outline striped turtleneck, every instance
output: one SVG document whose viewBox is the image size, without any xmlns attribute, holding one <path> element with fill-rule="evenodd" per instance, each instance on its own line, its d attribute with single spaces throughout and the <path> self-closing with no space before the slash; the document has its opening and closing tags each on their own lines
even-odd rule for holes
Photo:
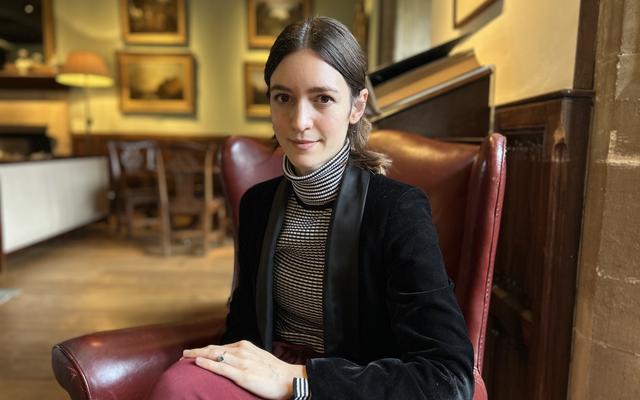
<svg viewBox="0 0 640 400">
<path fill-rule="evenodd" d="M 285 212 L 283 223 L 277 242 L 274 263 L 275 332 L 278 339 L 291 343 L 308 346 L 320 353 L 324 353 L 323 302 L 323 287 L 324 283 L 326 242 L 335 198 L 349 158 L 350 143 L 348 139 L 339 152 L 320 168 L 304 176 L 297 176 L 293 167 L 286 157 L 283 162 L 283 168 L 286 178 L 292 182 L 293 191 L 289 197 Z"/>
<path fill-rule="evenodd" d="M 286 156 L 283 158 L 283 168 L 284 174 L 288 180 L 292 183 L 295 193 L 302 202 L 308 205 L 324 205 L 335 199 L 340 181 L 348 160 L 350 147 L 350 141 L 346 138 L 346 142 L 338 153 L 322 166 L 309 174 L 300 176 L 296 174 L 293 166 Z"/>
</svg>

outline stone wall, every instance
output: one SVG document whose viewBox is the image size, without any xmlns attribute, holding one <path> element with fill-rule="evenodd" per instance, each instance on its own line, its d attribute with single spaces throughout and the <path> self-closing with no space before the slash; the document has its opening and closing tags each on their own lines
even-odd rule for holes
<svg viewBox="0 0 640 400">
<path fill-rule="evenodd" d="M 640 398 L 640 1 L 601 0 L 598 28 L 595 85 L 596 96 L 590 144 L 578 285 L 574 334 L 574 348 L 571 370 L 569 399 L 604 399 L 631 400 Z"/>
</svg>

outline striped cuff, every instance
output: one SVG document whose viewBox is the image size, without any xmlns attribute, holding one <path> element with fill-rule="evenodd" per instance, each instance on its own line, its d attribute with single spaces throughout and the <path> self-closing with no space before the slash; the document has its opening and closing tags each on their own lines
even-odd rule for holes
<svg viewBox="0 0 640 400">
<path fill-rule="evenodd" d="M 293 380 L 293 395 L 292 400 L 306 400 L 311 399 L 311 395 L 309 389 L 308 380 L 304 378 L 294 377 Z"/>
</svg>

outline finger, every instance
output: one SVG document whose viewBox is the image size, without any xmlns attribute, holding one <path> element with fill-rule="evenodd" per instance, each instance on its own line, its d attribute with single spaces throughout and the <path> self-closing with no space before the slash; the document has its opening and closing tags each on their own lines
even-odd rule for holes
<svg viewBox="0 0 640 400">
<path fill-rule="evenodd" d="M 242 340 L 240 341 L 235 342 L 228 344 L 226 344 L 225 347 L 230 348 L 246 348 L 244 349 L 258 348 L 251 342 L 246 340 Z"/>
<path fill-rule="evenodd" d="M 240 342 L 235 342 L 233 347 L 228 347 L 230 352 L 231 350 L 234 356 L 240 359 L 256 361 L 260 361 L 265 359 L 270 359 L 273 357 L 272 354 L 265 350 L 256 346 L 248 341 L 242 341 Z"/>
<path fill-rule="evenodd" d="M 251 356 L 247 357 L 237 354 L 237 350 L 233 351 L 225 351 L 220 357 L 212 359 L 215 361 L 227 364 L 232 366 L 238 369 L 247 371 L 252 369 L 256 362 Z"/>
<path fill-rule="evenodd" d="M 231 353 L 234 359 L 250 361 L 259 361 L 263 359 L 263 354 L 262 356 L 261 352 L 265 351 L 261 349 L 256 350 L 252 349 L 236 348 L 238 349 L 228 350 L 227 354 Z"/>
<path fill-rule="evenodd" d="M 182 352 L 188 352 L 188 354 L 195 354 L 195 356 L 200 355 L 205 355 L 211 352 L 221 352 L 226 349 L 233 348 L 238 348 L 255 347 L 251 342 L 244 340 L 235 342 L 229 344 L 221 345 L 209 345 L 201 348 L 187 349 Z"/>
<path fill-rule="evenodd" d="M 243 358 L 256 360 L 260 358 L 260 353 L 264 353 L 266 351 L 260 348 L 259 348 L 249 341 L 245 340 L 240 341 L 224 345 L 211 345 L 201 348 L 183 350 L 183 357 L 191 358 L 200 357 L 208 358 L 216 361 L 225 351 L 229 351 L 231 349 L 239 349 L 235 352 L 241 351 L 240 357 Z"/>
<path fill-rule="evenodd" d="M 188 352 L 193 354 L 198 353 L 203 353 L 210 350 L 211 349 L 217 347 L 214 345 L 210 345 L 200 348 L 184 349 L 183 352 Z"/>
<path fill-rule="evenodd" d="M 201 357 L 197 357 L 195 360 L 196 365 L 217 374 L 228 378 L 235 382 L 241 377 L 242 371 L 229 364 L 222 362 L 218 362 L 205 358 Z"/>
<path fill-rule="evenodd" d="M 209 358 L 211 359 L 215 359 L 221 355 L 225 351 L 225 347 L 223 346 L 210 345 L 203 348 L 187 349 L 183 351 L 183 356 L 188 358 L 203 357 Z"/>
</svg>

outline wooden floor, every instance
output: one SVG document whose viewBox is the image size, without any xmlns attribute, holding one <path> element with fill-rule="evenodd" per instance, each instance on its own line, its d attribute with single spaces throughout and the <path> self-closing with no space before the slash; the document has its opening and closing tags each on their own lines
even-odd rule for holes
<svg viewBox="0 0 640 400">
<path fill-rule="evenodd" d="M 68 399 L 67 393 L 59 387 L 52 373 L 50 356 L 52 346 L 60 341 L 94 331 L 180 320 L 222 312 L 229 292 L 233 261 L 233 246 L 231 241 L 211 250 L 206 257 L 188 254 L 188 248 L 181 249 L 182 254 L 167 258 L 158 256 L 149 237 L 132 241 L 119 238 L 103 224 L 97 224 L 25 250 L 8 257 L 8 272 L 0 277 L 0 288 L 20 288 L 21 294 L 0 306 L 0 399 Z"/>
</svg>

